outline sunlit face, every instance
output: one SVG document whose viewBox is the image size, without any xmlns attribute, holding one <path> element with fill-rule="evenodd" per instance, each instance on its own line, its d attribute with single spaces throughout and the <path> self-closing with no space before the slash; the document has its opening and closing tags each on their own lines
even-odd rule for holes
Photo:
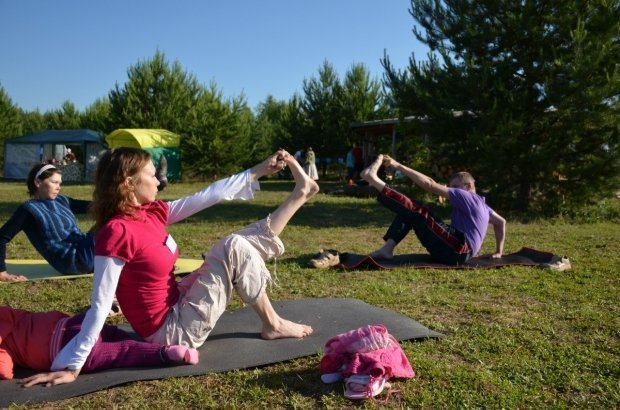
<svg viewBox="0 0 620 410">
<path fill-rule="evenodd" d="M 37 188 L 34 197 L 38 199 L 46 200 L 50 200 L 55 199 L 58 195 L 61 189 L 62 179 L 62 175 L 58 173 L 54 173 L 49 177 L 45 179 L 35 179 L 34 183 Z"/>
<path fill-rule="evenodd" d="M 158 191 L 159 182 L 156 177 L 156 170 L 152 162 L 149 162 L 140 172 L 129 178 L 130 187 L 132 187 L 135 198 L 136 204 L 141 205 L 155 201 Z"/>
</svg>

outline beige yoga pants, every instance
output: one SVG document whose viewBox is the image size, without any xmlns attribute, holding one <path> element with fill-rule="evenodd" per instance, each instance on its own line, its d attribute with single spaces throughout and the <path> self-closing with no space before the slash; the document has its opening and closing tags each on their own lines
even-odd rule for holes
<svg viewBox="0 0 620 410">
<path fill-rule="evenodd" d="M 179 284 L 182 295 L 177 303 L 170 311 L 164 323 L 147 341 L 163 344 L 183 344 L 196 348 L 203 344 L 228 305 L 234 288 L 245 304 L 254 305 L 265 292 L 267 284 L 272 280 L 264 261 L 284 254 L 284 244 L 270 229 L 270 218 L 268 217 L 224 238 L 214 245 L 205 258 L 204 262 L 199 269 L 184 278 Z"/>
</svg>

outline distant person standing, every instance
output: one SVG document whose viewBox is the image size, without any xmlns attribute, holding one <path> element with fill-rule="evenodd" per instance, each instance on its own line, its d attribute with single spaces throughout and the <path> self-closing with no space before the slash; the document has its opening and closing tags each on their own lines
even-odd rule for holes
<svg viewBox="0 0 620 410">
<path fill-rule="evenodd" d="M 313 180 L 318 180 L 319 178 L 317 169 L 316 164 L 316 157 L 312 147 L 308 147 L 305 157 L 305 162 L 304 169 L 308 176 Z"/>
<path fill-rule="evenodd" d="M 346 163 L 345 161 L 347 171 L 346 180 L 349 185 L 353 185 L 353 179 L 355 172 L 355 161 L 353 153 L 353 148 L 352 146 L 347 153 L 346 158 Z"/>
<path fill-rule="evenodd" d="M 160 182 L 160 185 L 158 187 L 158 191 L 163 191 L 168 184 L 167 174 L 168 172 L 168 165 L 166 157 L 162 154 L 159 159 L 159 162 L 156 168 L 156 174 L 157 178 Z"/>
</svg>

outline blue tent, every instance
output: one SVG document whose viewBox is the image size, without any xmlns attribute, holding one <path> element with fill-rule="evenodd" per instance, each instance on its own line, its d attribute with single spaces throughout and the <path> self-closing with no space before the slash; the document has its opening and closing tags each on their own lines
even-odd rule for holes
<svg viewBox="0 0 620 410">
<path fill-rule="evenodd" d="M 104 149 L 104 136 L 97 132 L 87 129 L 76 129 L 72 130 L 48 130 L 15 138 L 7 139 L 4 144 L 4 177 L 10 179 L 25 180 L 31 168 L 36 164 L 52 162 L 63 171 L 63 181 L 69 182 L 74 181 L 80 182 L 93 180 L 100 152 Z M 75 162 L 65 160 L 70 149 L 76 158 Z"/>
</svg>

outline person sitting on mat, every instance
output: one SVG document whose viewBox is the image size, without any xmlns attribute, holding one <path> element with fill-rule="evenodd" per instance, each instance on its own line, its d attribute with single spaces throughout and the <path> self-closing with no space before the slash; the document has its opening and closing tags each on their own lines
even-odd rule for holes
<svg viewBox="0 0 620 410">
<path fill-rule="evenodd" d="M 51 164 L 37 164 L 30 171 L 26 182 L 29 195 L 31 199 L 20 205 L 11 217 L 0 229 L 0 281 L 15 282 L 28 280 L 27 276 L 10 274 L 6 269 L 6 246 L 20 231 L 24 232 L 35 248 L 48 263 L 60 273 L 69 275 L 76 274 L 92 273 L 94 268 L 94 237 L 91 232 L 85 233 L 78 228 L 75 214 L 86 214 L 92 201 L 74 199 L 60 194 L 62 179 L 62 171 Z M 163 172 L 163 179 L 167 175 Z"/>
<path fill-rule="evenodd" d="M 387 155 L 379 155 L 373 163 L 361 173 L 361 177 L 379 192 L 378 201 L 397 215 L 384 236 L 385 244 L 370 255 L 374 257 L 392 260 L 395 248 L 413 228 L 419 240 L 436 262 L 451 265 L 463 264 L 478 254 L 490 223 L 493 227 L 496 241 L 496 249 L 490 258 L 501 258 L 504 246 L 506 221 L 485 203 L 485 198 L 477 194 L 473 177 L 468 172 L 459 172 L 451 178 L 448 187 L 436 182 L 431 178 L 415 170 L 403 165 Z M 389 187 L 377 175 L 378 170 L 382 164 L 402 173 L 427 192 L 448 199 L 452 206 L 451 223 L 447 224 L 433 215 L 425 205 L 411 199 Z"/>
<path fill-rule="evenodd" d="M 311 327 L 281 318 L 274 309 L 266 293 L 266 288 L 271 278 L 264 261 L 284 254 L 284 246 L 279 236 L 297 210 L 320 189 L 288 151 L 281 150 L 253 168 L 214 183 L 201 192 L 169 203 L 156 199 L 158 182 L 149 152 L 133 148 L 116 148 L 104 154 L 97 168 L 92 211 L 96 219 L 96 238 L 94 284 L 91 304 L 80 331 L 57 355 L 51 367 L 54 372 L 35 375 L 23 381 L 25 387 L 40 383 L 62 384 L 74 381 L 79 374 L 102 326 L 115 294 L 126 318 L 138 335 L 151 342 L 162 344 L 184 344 L 196 348 L 203 344 L 230 301 L 233 287 L 244 303 L 252 306 L 262 323 L 261 335 L 262 339 L 301 338 L 313 333 Z M 174 264 L 179 254 L 176 242 L 166 231 L 166 227 L 224 199 L 251 199 L 259 188 L 258 179 L 264 175 L 276 173 L 288 165 L 295 181 L 294 189 L 272 214 L 217 242 L 205 256 L 201 267 L 177 283 L 174 276 Z"/>
<path fill-rule="evenodd" d="M 79 331 L 85 314 L 70 316 L 59 311 L 33 312 L 0 305 L 0 380 L 9 380 L 14 378 L 14 365 L 40 371 L 49 371 L 53 360 L 62 347 L 68 343 Z M 134 340 L 130 334 L 113 325 L 104 325 L 92 349 L 86 359 L 82 371 L 88 373 L 113 368 L 183 364 L 198 364 L 199 356 L 198 350 L 182 345 L 163 345 Z"/>
<path fill-rule="evenodd" d="M 74 199 L 60 194 L 63 173 L 52 164 L 37 164 L 31 170 L 27 178 L 27 188 L 31 199 L 20 205 L 11 217 L 0 229 L 0 281 L 12 282 L 29 280 L 25 276 L 12 274 L 6 270 L 6 246 L 20 231 L 24 231 L 29 240 L 40 254 L 54 269 L 63 274 L 79 274 L 93 272 L 94 250 L 94 236 L 90 233 L 84 233 L 78 228 L 75 214 L 87 213 L 90 201 Z"/>
</svg>

